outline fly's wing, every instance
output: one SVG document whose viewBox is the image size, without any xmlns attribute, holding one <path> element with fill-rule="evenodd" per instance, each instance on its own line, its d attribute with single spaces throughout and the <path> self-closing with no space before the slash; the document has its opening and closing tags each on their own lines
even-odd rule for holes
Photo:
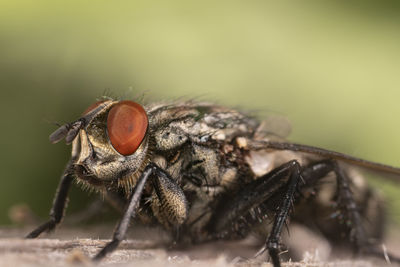
<svg viewBox="0 0 400 267">
<path fill-rule="evenodd" d="M 247 140 L 247 145 L 248 149 L 253 150 L 273 149 L 280 150 L 287 150 L 296 152 L 300 152 L 319 156 L 322 158 L 329 158 L 337 160 L 360 167 L 361 168 L 379 174 L 384 174 L 386 178 L 387 178 L 400 184 L 400 168 L 395 167 L 362 159 L 345 154 L 337 152 L 315 147 L 293 143 L 277 141 L 259 140 Z"/>
<path fill-rule="evenodd" d="M 289 120 L 284 116 L 278 115 L 272 114 L 274 115 L 268 115 L 260 124 L 257 129 L 255 133 L 255 139 L 261 140 L 266 138 L 269 139 L 283 139 L 287 137 L 291 132 L 291 126 Z"/>
</svg>

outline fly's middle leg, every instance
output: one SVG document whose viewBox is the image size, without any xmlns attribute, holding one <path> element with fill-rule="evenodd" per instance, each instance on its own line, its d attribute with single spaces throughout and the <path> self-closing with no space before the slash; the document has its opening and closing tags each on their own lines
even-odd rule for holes
<svg viewBox="0 0 400 267">
<path fill-rule="evenodd" d="M 246 215 L 250 210 L 266 202 L 278 193 L 284 192 L 277 209 L 272 230 L 267 240 L 265 248 L 267 249 L 275 267 L 280 266 L 279 254 L 280 248 L 279 241 L 283 226 L 286 222 L 293 203 L 298 184 L 301 179 L 301 168 L 299 163 L 295 160 L 286 163 L 275 169 L 263 176 L 246 185 L 240 190 L 228 201 L 221 201 L 222 206 L 218 207 L 214 213 L 207 228 L 208 232 L 216 235 L 220 232 L 224 232 L 237 220 L 241 217 Z"/>
</svg>

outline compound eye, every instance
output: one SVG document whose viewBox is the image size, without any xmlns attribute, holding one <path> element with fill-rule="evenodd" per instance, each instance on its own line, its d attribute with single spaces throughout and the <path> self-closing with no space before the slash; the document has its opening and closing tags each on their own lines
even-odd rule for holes
<svg viewBox="0 0 400 267">
<path fill-rule="evenodd" d="M 116 151 L 125 156 L 133 154 L 137 149 L 145 137 L 148 125 L 148 118 L 146 113 L 142 106 L 132 101 L 121 101 L 112 107 L 108 114 L 107 123 L 107 129 L 109 138 L 112 145 Z"/>
</svg>

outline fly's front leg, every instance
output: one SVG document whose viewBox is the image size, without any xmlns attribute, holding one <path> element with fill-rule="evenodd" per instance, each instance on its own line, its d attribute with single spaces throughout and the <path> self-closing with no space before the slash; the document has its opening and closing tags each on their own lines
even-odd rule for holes
<svg viewBox="0 0 400 267">
<path fill-rule="evenodd" d="M 153 188 L 154 188 L 151 206 L 154 215 L 160 223 L 164 225 L 166 229 L 170 229 L 174 232 L 175 236 L 174 237 L 177 242 L 179 239 L 179 227 L 184 223 L 188 216 L 189 209 L 187 200 L 182 190 L 176 182 L 164 171 L 160 170 L 152 179 Z"/>
<path fill-rule="evenodd" d="M 152 207 L 154 211 L 159 213 L 158 218 L 164 218 L 164 221 L 159 221 L 162 223 L 166 223 L 166 226 L 179 226 L 184 222 L 187 216 L 188 209 L 188 205 L 184 194 L 177 184 L 173 181 L 165 171 L 153 164 L 149 164 L 145 169 L 139 179 L 129 199 L 128 205 L 120 222 L 115 229 L 112 240 L 94 257 L 94 260 L 100 260 L 109 253 L 116 249 L 120 242 L 125 238 L 130 220 L 134 217 L 141 198 L 144 187 L 148 179 L 150 178 L 154 188 L 157 201 L 153 200 Z"/>
<path fill-rule="evenodd" d="M 54 229 L 61 221 L 63 217 L 67 201 L 69 191 L 71 183 L 73 179 L 72 170 L 72 159 L 68 164 L 63 174 L 57 189 L 50 213 L 50 220 L 41 225 L 26 236 L 26 238 L 35 238 L 39 236 L 42 232 L 46 231 L 50 231 Z"/>
<path fill-rule="evenodd" d="M 152 174 L 158 170 L 158 167 L 150 163 L 144 170 L 130 196 L 129 200 L 128 205 L 121 220 L 114 231 L 112 241 L 107 244 L 92 260 L 99 260 L 103 258 L 107 254 L 115 250 L 123 239 L 124 239 L 129 225 L 130 220 L 136 215 L 136 211 L 140 201 L 144 187 L 148 179 Z"/>
</svg>

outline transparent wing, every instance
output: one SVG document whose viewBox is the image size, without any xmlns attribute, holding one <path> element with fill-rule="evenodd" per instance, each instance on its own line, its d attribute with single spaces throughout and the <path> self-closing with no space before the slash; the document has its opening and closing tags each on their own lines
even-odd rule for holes
<svg viewBox="0 0 400 267">
<path fill-rule="evenodd" d="M 266 137 L 274 137 L 286 138 L 291 132 L 291 125 L 289 121 L 285 116 L 272 114 L 274 115 L 269 115 L 262 121 L 257 129 L 256 134 L 256 139 L 262 139 Z"/>
<path fill-rule="evenodd" d="M 329 158 L 345 162 L 362 168 L 375 173 L 382 174 L 387 178 L 393 181 L 400 183 L 400 168 L 387 165 L 366 160 L 355 157 L 345 154 L 337 152 L 315 147 L 293 143 L 276 141 L 267 141 L 263 140 L 259 141 L 255 140 L 248 140 L 247 146 L 251 150 L 273 149 L 280 150 L 287 150 L 311 154 L 320 156 L 324 158 Z"/>
</svg>

